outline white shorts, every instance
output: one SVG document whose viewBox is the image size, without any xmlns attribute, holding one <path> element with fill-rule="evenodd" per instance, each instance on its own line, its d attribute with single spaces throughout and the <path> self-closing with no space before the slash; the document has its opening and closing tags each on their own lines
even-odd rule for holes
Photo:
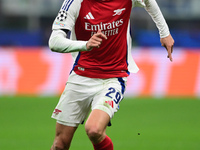
<svg viewBox="0 0 200 150">
<path fill-rule="evenodd" d="M 93 109 L 91 110 L 97 109 L 101 110 L 105 112 L 112 118 L 114 114 L 119 108 L 119 104 L 123 97 L 125 89 L 127 78 L 127 77 L 122 78 L 118 78 L 100 79 L 84 77 L 76 74 L 72 72 L 69 77 L 65 88 L 55 109 L 52 115 L 52 118 L 56 119 L 58 123 L 69 126 L 73 126 L 76 127 L 84 121 L 87 117 L 91 109 Z"/>
</svg>

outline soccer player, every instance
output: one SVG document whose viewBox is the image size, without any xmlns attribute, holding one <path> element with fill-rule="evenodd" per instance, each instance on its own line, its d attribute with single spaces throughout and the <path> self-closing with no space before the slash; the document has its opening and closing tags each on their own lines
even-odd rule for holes
<svg viewBox="0 0 200 150">
<path fill-rule="evenodd" d="M 106 134 L 106 127 L 111 125 L 111 119 L 118 110 L 119 108 L 119 104 L 123 98 L 125 90 L 127 78 L 131 72 L 136 73 L 138 68 L 131 56 L 130 18 L 131 10 L 134 7 L 144 7 L 154 21 L 159 31 L 162 46 L 166 48 L 168 53 L 168 57 L 172 62 L 172 54 L 174 42 L 164 18 L 155 0 L 65 0 L 53 24 L 53 30 L 49 40 L 49 46 L 52 51 L 63 53 L 71 53 L 74 60 L 74 64 L 65 88 L 55 109 L 51 117 L 57 119 L 56 126 L 56 135 L 51 150 L 68 150 L 74 134 L 78 126 L 84 122 L 88 115 L 90 115 L 85 123 L 85 130 L 95 150 L 113 150 L 113 144 L 111 139 Z M 92 110 L 90 114 L 88 113 Z"/>
</svg>

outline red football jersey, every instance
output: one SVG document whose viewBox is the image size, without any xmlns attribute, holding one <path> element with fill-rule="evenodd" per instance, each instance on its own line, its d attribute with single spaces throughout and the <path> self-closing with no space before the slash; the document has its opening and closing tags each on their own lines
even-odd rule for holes
<svg viewBox="0 0 200 150">
<path fill-rule="evenodd" d="M 72 54 L 75 61 L 73 68 L 74 71 L 79 75 L 85 76 L 93 78 L 103 78 L 124 77 L 128 76 L 129 72 L 137 72 L 138 69 L 131 56 L 131 44 L 129 20 L 133 3 L 132 0 L 109 0 L 105 1 L 99 0 L 65 0 L 60 10 L 66 14 L 64 18 L 61 14 L 56 20 L 55 18 L 53 29 L 66 29 L 71 30 L 71 40 L 77 40 L 88 41 L 94 33 L 95 34 L 99 29 L 107 36 L 107 40 L 103 39 L 103 41 L 100 48 L 94 48 L 90 51 L 84 51 Z"/>
</svg>

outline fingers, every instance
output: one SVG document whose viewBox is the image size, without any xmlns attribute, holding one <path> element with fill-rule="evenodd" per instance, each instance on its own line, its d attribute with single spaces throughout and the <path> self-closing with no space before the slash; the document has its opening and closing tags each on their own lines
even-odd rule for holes
<svg viewBox="0 0 200 150">
<path fill-rule="evenodd" d="M 172 54 L 173 50 L 173 46 L 171 46 L 161 45 L 166 48 L 168 54 L 167 57 L 168 59 L 169 57 L 170 61 L 173 61 Z"/>
<path fill-rule="evenodd" d="M 166 48 L 168 53 L 168 56 L 167 57 L 171 60 L 169 61 L 173 61 L 172 54 L 173 50 L 173 46 L 169 47 Z"/>
<path fill-rule="evenodd" d="M 99 37 L 102 37 L 103 39 L 107 39 L 107 36 L 106 36 L 102 33 L 100 29 L 99 29 L 97 33 L 98 38 Z"/>
<path fill-rule="evenodd" d="M 171 46 L 161 45 L 166 48 L 168 54 L 167 57 L 168 59 L 169 57 L 170 61 L 173 61 L 172 55 L 173 49 L 173 45 Z"/>
<path fill-rule="evenodd" d="M 103 39 L 107 39 L 107 37 L 100 31 L 102 30 L 98 30 L 98 32 L 92 36 L 89 40 L 86 45 L 87 49 L 90 50 L 95 47 L 98 48 L 99 48 L 102 43 Z"/>
<path fill-rule="evenodd" d="M 174 41 L 171 35 L 170 35 L 166 37 L 161 39 L 161 43 L 163 47 L 165 47 L 168 53 L 167 58 L 169 58 L 171 62 L 172 61 L 173 61 L 172 55 L 173 49 Z"/>
</svg>

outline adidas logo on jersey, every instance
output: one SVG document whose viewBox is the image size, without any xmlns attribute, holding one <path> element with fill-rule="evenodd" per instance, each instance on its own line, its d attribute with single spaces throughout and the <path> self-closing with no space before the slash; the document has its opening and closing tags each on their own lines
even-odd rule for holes
<svg viewBox="0 0 200 150">
<path fill-rule="evenodd" d="M 85 19 L 95 19 L 90 11 L 84 18 Z"/>
</svg>

